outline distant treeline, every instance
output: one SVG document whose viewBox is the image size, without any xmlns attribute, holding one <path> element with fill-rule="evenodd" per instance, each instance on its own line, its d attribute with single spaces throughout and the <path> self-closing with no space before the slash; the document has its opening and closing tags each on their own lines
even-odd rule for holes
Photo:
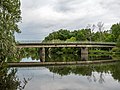
<svg viewBox="0 0 120 90">
<path fill-rule="evenodd" d="M 56 42 L 63 41 L 67 41 L 71 42 L 78 41 L 93 41 L 100 42 L 98 41 L 107 42 L 119 42 L 120 40 L 120 23 L 115 24 L 111 26 L 110 30 L 104 30 L 103 23 L 99 22 L 97 25 L 97 26 L 94 25 L 90 26 L 89 26 L 85 29 L 80 29 L 72 31 L 71 30 L 61 29 L 57 31 L 51 33 L 46 37 L 45 38 L 43 41 L 43 42 L 52 41 Z M 96 27 L 97 28 L 98 28 L 98 31 L 96 32 L 94 32 Z"/>
<path fill-rule="evenodd" d="M 120 23 L 114 24 L 111 26 L 110 30 L 104 30 L 104 24 L 101 22 L 100 22 L 96 25 L 87 26 L 87 28 L 83 29 L 74 30 L 74 31 L 63 29 L 61 29 L 57 31 L 51 33 L 46 37 L 45 38 L 43 41 L 44 42 L 59 42 L 64 41 L 69 42 L 84 41 L 100 42 L 116 42 L 117 44 L 117 48 L 112 49 L 115 51 L 113 52 L 120 52 Z M 72 51 L 70 48 L 66 49 L 64 48 L 60 49 L 62 48 L 57 48 L 57 51 L 56 49 L 52 50 L 54 49 L 50 50 L 53 52 L 63 51 L 62 52 L 64 51 L 67 52 L 65 51 L 70 52 L 68 51 L 72 52 L 76 51 L 76 50 L 72 48 Z M 97 27 L 98 31 L 96 33 L 95 30 Z"/>
</svg>

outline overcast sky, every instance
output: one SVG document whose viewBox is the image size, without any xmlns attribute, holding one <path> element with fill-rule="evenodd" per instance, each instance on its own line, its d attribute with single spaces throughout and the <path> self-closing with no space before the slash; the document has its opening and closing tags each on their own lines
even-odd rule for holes
<svg viewBox="0 0 120 90">
<path fill-rule="evenodd" d="M 19 40 L 42 40 L 51 32 L 56 31 L 60 29 L 77 30 L 83 28 L 87 28 L 85 27 L 89 24 L 96 24 L 96 26 L 98 22 L 103 22 L 104 24 L 105 29 L 110 29 L 111 25 L 120 22 L 120 0 L 21 0 L 22 22 L 19 26 L 22 32 L 22 33 L 16 35 L 16 39 Z"/>
</svg>

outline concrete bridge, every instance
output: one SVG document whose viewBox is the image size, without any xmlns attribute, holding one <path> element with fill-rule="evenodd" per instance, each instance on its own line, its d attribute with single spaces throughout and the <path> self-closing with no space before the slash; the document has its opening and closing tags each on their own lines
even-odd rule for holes
<svg viewBox="0 0 120 90">
<path fill-rule="evenodd" d="M 107 47 L 105 48 L 109 47 L 112 48 L 116 46 L 116 43 L 112 42 L 36 42 L 38 41 L 33 42 L 32 40 L 32 42 L 28 41 L 30 42 L 26 41 L 27 42 L 23 41 L 25 42 L 19 42 L 17 46 L 17 47 L 22 48 L 37 47 L 41 47 L 39 48 L 46 47 Z"/>
<path fill-rule="evenodd" d="M 20 48 L 34 48 L 32 47 L 36 48 L 40 48 L 40 56 L 42 61 L 46 60 L 45 59 L 45 48 L 49 48 L 62 47 L 76 47 L 81 48 L 81 58 L 84 60 L 88 60 L 88 48 L 93 47 L 98 47 L 111 48 L 116 47 L 116 43 L 112 42 L 45 42 L 31 41 L 26 41 L 22 42 L 22 41 L 18 43 L 17 47 Z"/>
</svg>

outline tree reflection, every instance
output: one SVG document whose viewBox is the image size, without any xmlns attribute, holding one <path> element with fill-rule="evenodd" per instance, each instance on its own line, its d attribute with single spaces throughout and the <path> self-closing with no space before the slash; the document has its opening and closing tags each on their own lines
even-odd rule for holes
<svg viewBox="0 0 120 90">
<path fill-rule="evenodd" d="M 80 61 L 80 57 L 78 55 L 70 54 L 56 55 L 58 54 L 53 54 L 46 57 L 46 62 L 63 62 L 76 61 Z"/>
<path fill-rule="evenodd" d="M 91 65 L 77 66 L 61 66 L 47 67 L 48 69 L 49 67 L 50 72 L 51 72 L 61 75 L 61 76 L 73 74 L 83 76 L 87 76 L 87 78 L 89 82 L 93 81 L 96 82 L 98 81 L 99 83 L 103 83 L 105 82 L 104 77 L 105 79 L 105 74 L 107 74 L 111 73 L 111 74 L 114 79 L 119 81 L 120 83 L 120 70 L 119 65 L 120 67 L 120 62 L 115 62 L 117 63 L 107 64 Z M 97 72 L 98 74 L 98 76 L 95 76 L 94 73 Z"/>
<path fill-rule="evenodd" d="M 0 90 L 23 90 L 30 79 L 29 78 L 27 79 L 24 78 L 23 82 L 22 80 L 21 82 L 17 76 L 16 77 L 17 69 L 13 68 L 7 68 L 7 65 L 6 64 L 2 64 L 0 63 L 1 64 L 0 67 Z M 23 83 L 23 85 L 20 84 Z"/>
</svg>

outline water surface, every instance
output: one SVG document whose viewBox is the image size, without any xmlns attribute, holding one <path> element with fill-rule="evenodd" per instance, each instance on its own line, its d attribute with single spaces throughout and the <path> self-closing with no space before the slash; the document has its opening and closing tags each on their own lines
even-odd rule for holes
<svg viewBox="0 0 120 90">
<path fill-rule="evenodd" d="M 22 79 L 26 78 L 24 79 L 28 80 L 26 85 L 24 89 L 25 90 L 119 90 L 120 88 L 120 71 L 119 67 L 120 63 L 114 63 L 112 64 L 99 64 L 95 65 L 79 66 L 60 66 L 42 67 L 17 67 L 17 74 L 16 74 L 21 81 L 25 81 Z"/>
</svg>

